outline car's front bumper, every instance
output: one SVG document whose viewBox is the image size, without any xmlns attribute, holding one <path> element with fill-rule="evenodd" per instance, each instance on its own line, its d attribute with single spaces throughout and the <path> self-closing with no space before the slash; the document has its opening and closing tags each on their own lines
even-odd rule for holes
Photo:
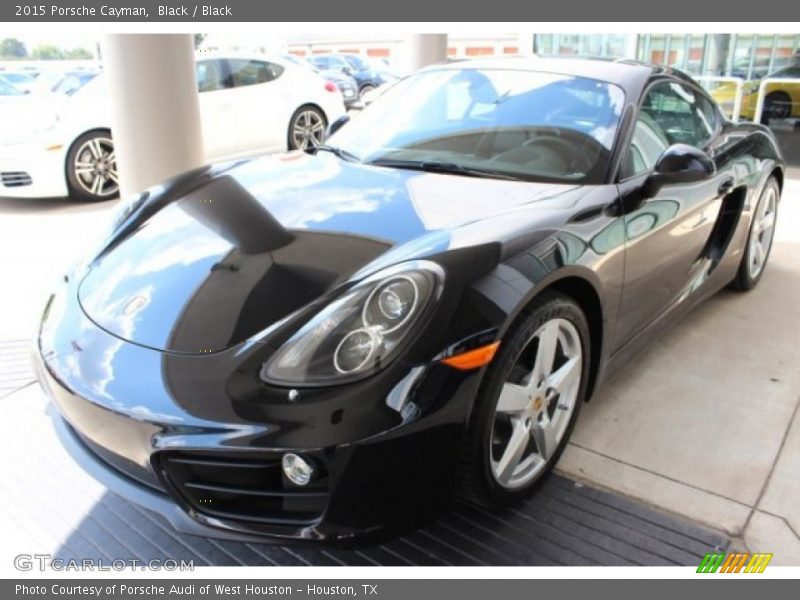
<svg viewBox="0 0 800 600">
<path fill-rule="evenodd" d="M 452 498 L 467 412 L 478 384 L 478 374 L 458 372 L 441 365 L 389 369 L 351 394 L 343 388 L 315 391 L 306 404 L 272 404 L 272 400 L 236 391 L 245 383 L 229 378 L 213 384 L 219 373 L 229 373 L 230 361 L 246 352 L 242 347 L 210 356 L 176 356 L 124 342 L 95 326 L 65 295 L 75 291 L 69 283 L 49 303 L 37 350 L 37 377 L 54 404 L 53 420 L 66 449 L 96 478 L 130 500 L 163 514 L 178 530 L 218 537 L 348 543 L 402 528 L 445 506 Z M 293 487 L 280 471 L 280 459 L 286 451 L 302 454 L 315 462 L 321 475 L 307 490 Z M 186 374 L 190 378 L 186 395 L 178 391 Z"/>
<path fill-rule="evenodd" d="M 209 526 L 191 517 L 169 496 L 143 484 L 115 469 L 111 468 L 83 442 L 75 431 L 51 405 L 49 412 L 56 432 L 63 446 L 74 460 L 89 474 L 102 484 L 124 498 L 144 508 L 155 512 L 166 518 L 175 530 L 184 533 L 221 539 L 234 539 L 240 541 L 263 541 L 263 536 L 254 535 L 249 537 L 241 532 L 233 532 L 223 529 Z"/>
<path fill-rule="evenodd" d="M 66 150 L 63 145 L 35 141 L 21 143 L 0 145 L 0 197 L 36 198 L 41 197 L 65 197 L 68 193 L 65 172 L 65 162 Z"/>
</svg>

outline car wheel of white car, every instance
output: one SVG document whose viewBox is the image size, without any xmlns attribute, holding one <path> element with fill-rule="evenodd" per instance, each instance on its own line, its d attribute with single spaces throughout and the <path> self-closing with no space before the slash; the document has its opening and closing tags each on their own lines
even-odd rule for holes
<svg viewBox="0 0 800 600">
<path fill-rule="evenodd" d="M 74 142 L 67 155 L 66 172 L 71 197 L 85 201 L 99 201 L 117 197 L 119 193 L 119 182 L 113 142 L 110 132 L 106 130 L 97 130 L 83 134 Z"/>
<path fill-rule="evenodd" d="M 297 110 L 290 120 L 288 135 L 288 148 L 291 150 L 304 150 L 318 146 L 324 142 L 327 123 L 324 115 L 318 108 L 311 106 L 304 106 Z"/>
</svg>

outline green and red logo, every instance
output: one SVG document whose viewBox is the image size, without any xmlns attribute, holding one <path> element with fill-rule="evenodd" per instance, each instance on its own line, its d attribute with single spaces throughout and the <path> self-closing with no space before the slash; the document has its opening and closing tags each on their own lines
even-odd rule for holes
<svg viewBox="0 0 800 600">
<path fill-rule="evenodd" d="M 697 569 L 696 573 L 763 573 L 773 556 L 773 553 L 727 553 L 718 552 L 716 553 L 707 553 L 701 562 Z"/>
</svg>

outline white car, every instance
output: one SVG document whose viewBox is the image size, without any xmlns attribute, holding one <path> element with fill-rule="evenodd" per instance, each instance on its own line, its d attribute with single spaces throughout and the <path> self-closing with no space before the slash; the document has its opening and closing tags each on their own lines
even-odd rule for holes
<svg viewBox="0 0 800 600">
<path fill-rule="evenodd" d="M 327 125 L 344 114 L 343 98 L 337 87 L 309 70 L 281 59 L 259 55 L 203 55 L 197 57 L 196 66 L 205 155 L 208 161 L 228 160 L 255 154 L 307 148 L 323 142 Z M 0 120 L 0 197 L 70 197 L 88 201 L 108 199 L 118 195 L 118 181 L 105 79 L 102 72 L 70 96 L 52 97 L 46 102 L 32 100 L 23 111 L 18 103 L 16 113 Z"/>
</svg>

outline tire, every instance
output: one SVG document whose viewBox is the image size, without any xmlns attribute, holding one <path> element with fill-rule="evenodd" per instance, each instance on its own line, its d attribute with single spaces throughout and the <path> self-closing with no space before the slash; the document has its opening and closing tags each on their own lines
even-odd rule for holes
<svg viewBox="0 0 800 600">
<path fill-rule="evenodd" d="M 94 202 L 112 199 L 119 197 L 119 187 L 117 167 L 115 158 L 113 141 L 109 130 L 93 130 L 82 135 L 75 140 L 67 154 L 65 167 L 70 197 L 85 202 Z"/>
<path fill-rule="evenodd" d="M 290 150 L 305 150 L 316 146 L 324 142 L 327 125 L 327 121 L 322 111 L 314 106 L 308 105 L 299 108 L 292 116 L 289 122 L 289 126 L 287 136 L 287 145 Z"/>
<path fill-rule="evenodd" d="M 747 291 L 752 289 L 757 285 L 764 273 L 772 247 L 780 197 L 780 188 L 775 178 L 771 177 L 765 185 L 754 209 L 746 245 L 744 249 L 743 256 L 736 276 L 732 283 L 732 287 L 741 291 Z"/>
<path fill-rule="evenodd" d="M 590 334 L 586 317 L 576 302 L 564 294 L 546 291 L 536 298 L 507 333 L 495 358 L 488 368 L 476 398 L 465 441 L 460 477 L 460 491 L 467 499 L 485 506 L 501 506 L 515 503 L 533 491 L 549 473 L 563 451 L 573 430 L 586 395 L 590 362 Z M 535 358 L 549 345 L 539 343 L 543 336 L 552 338 L 553 330 L 557 340 L 552 372 L 547 378 L 555 386 L 557 380 L 569 372 L 555 392 L 547 386 L 537 387 L 534 380 L 544 373 Z M 508 458 L 515 454 L 513 448 L 523 448 L 516 466 Z M 542 436 L 541 432 L 552 426 L 551 436 Z M 521 441 L 512 446 L 512 439 Z"/>
<path fill-rule="evenodd" d="M 785 92 L 777 91 L 769 94 L 765 97 L 762 118 L 762 124 L 768 125 L 772 119 L 785 119 L 791 117 L 792 105 L 791 98 Z"/>
</svg>

